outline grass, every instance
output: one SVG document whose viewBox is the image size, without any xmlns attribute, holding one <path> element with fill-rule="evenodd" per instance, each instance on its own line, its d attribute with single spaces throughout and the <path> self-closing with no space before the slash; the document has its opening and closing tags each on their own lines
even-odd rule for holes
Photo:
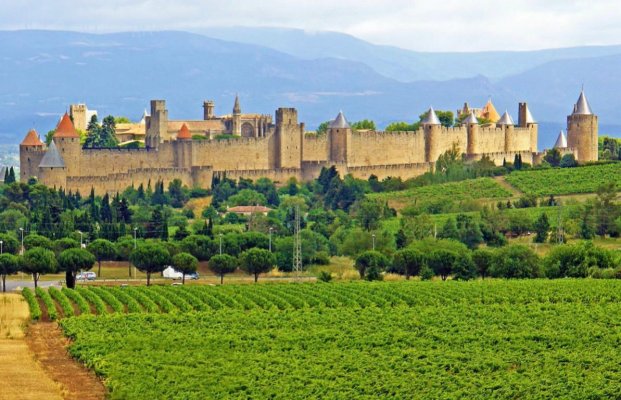
<svg viewBox="0 0 621 400">
<path fill-rule="evenodd" d="M 374 193 L 369 195 L 370 198 L 374 198 L 382 200 L 402 200 L 414 201 L 432 198 L 437 200 L 442 199 L 449 199 L 454 201 L 495 198 L 504 198 L 509 197 L 513 194 L 506 189 L 496 181 L 490 178 L 479 178 L 455 182 L 417 187 L 401 191 Z"/>
</svg>

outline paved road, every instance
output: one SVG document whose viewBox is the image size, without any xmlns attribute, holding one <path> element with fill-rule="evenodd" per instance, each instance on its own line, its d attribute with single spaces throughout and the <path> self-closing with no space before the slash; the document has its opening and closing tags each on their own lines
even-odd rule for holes
<svg viewBox="0 0 621 400">
<path fill-rule="evenodd" d="M 6 282 L 7 288 L 6 288 L 7 292 L 15 290 L 21 290 L 21 288 L 26 287 L 33 288 L 35 283 L 31 280 L 8 280 L 8 278 Z M 44 287 L 48 287 L 53 286 L 60 287 L 60 283 L 57 281 L 39 281 L 37 286 Z M 1 288 L 1 281 L 0 283 L 0 290 Z"/>
</svg>

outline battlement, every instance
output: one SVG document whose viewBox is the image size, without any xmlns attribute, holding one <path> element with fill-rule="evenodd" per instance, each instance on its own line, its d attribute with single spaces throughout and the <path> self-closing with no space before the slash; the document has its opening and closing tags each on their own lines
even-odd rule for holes
<svg viewBox="0 0 621 400">
<path fill-rule="evenodd" d="M 294 108 L 278 108 L 276 111 L 276 125 L 297 125 L 298 121 L 297 110 Z"/>
</svg>

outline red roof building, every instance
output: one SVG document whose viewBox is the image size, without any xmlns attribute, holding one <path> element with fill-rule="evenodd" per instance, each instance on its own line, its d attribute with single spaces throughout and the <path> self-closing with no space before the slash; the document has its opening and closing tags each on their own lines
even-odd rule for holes
<svg viewBox="0 0 621 400">
<path fill-rule="evenodd" d="M 55 134 L 54 133 L 54 138 L 80 138 L 76 130 L 72 121 L 66 112 L 57 126 Z"/>
<path fill-rule="evenodd" d="M 43 146 L 43 142 L 40 139 L 37 133 L 34 129 L 31 129 L 20 144 L 20 145 L 25 146 Z"/>
<path fill-rule="evenodd" d="M 177 140 L 188 140 L 192 139 L 192 135 L 191 135 L 190 131 L 185 123 L 181 126 L 181 127 L 177 135 Z"/>
</svg>

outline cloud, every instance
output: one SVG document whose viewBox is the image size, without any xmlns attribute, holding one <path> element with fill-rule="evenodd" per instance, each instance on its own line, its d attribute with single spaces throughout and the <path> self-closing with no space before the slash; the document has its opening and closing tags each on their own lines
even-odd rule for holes
<svg viewBox="0 0 621 400">
<path fill-rule="evenodd" d="M 621 16 L 621 11 L 617 0 L 586 1 L 582 0 L 443 0 L 339 0 L 262 0 L 258 1 L 242 0 L 109 0 L 104 2 L 97 0 L 0 0 L 3 12 L 0 16 L 0 29 L 55 29 L 100 32 L 144 30 L 187 30 L 218 26 L 271 26 L 297 28 L 313 31 L 327 30 L 345 32 L 375 43 L 388 44 L 416 50 L 435 51 L 519 50 L 584 45 L 617 44 L 621 35 L 621 26 L 617 22 Z"/>
</svg>

